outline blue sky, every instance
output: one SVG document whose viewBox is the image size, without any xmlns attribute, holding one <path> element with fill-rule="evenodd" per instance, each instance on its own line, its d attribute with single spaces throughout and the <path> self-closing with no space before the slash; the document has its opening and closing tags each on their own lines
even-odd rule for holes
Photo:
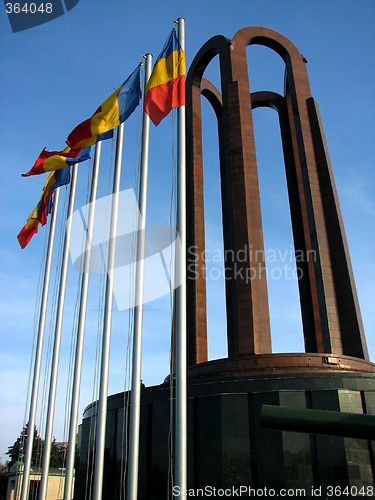
<svg viewBox="0 0 375 500">
<path fill-rule="evenodd" d="M 91 115 L 97 107 L 131 73 L 146 52 L 158 56 L 176 17 L 186 18 L 186 57 L 188 66 L 199 49 L 212 36 L 222 34 L 230 38 L 244 26 L 261 25 L 278 31 L 291 40 L 308 60 L 308 71 L 312 95 L 319 103 L 331 158 L 347 235 L 371 360 L 375 361 L 375 328 L 373 315 L 374 281 L 374 157 L 375 5 L 372 0 L 293 1 L 263 0 L 144 1 L 137 4 L 120 0 L 80 0 L 77 6 L 65 15 L 40 27 L 13 34 L 3 7 L 0 12 L 1 68 L 0 84 L 3 119 L 1 123 L 1 242 L 1 391 L 0 458 L 18 436 L 23 424 L 34 323 L 35 301 L 45 239 L 45 229 L 41 229 L 24 251 L 20 250 L 16 237 L 39 198 L 45 177 L 21 178 L 21 173 L 28 171 L 43 148 L 60 149 L 73 127 Z M 254 117 L 266 250 L 289 250 L 292 242 L 284 169 L 276 112 L 266 109 L 254 111 Z M 151 125 L 148 225 L 169 225 L 172 182 L 171 151 L 172 121 L 169 116 L 156 128 Z M 160 384 L 168 373 L 170 298 L 165 297 L 145 306 L 142 378 L 147 385 Z M 296 281 L 269 280 L 273 351 L 303 351 L 303 343 Z M 206 221 L 207 242 L 212 251 L 222 251 L 222 238 L 220 230 L 219 179 L 216 126 L 212 110 L 203 102 Z M 54 434 L 58 440 L 63 438 L 65 403 L 70 349 L 79 274 L 69 267 Z M 80 411 L 96 397 L 93 389 L 98 322 L 100 276 L 91 276 Z M 283 64 L 280 57 L 263 47 L 252 46 L 248 51 L 251 90 L 272 90 L 283 93 Z M 113 317 L 109 393 L 121 392 L 128 382 L 125 378 L 129 316 L 127 312 L 114 310 Z M 208 285 L 209 357 L 225 357 L 225 312 L 222 280 L 210 279 Z M 134 188 L 138 112 L 126 122 L 121 189 Z M 112 143 L 108 140 L 103 149 L 98 196 L 108 195 Z M 76 209 L 85 204 L 89 161 L 79 166 Z M 51 291 L 46 330 L 46 344 L 54 323 Z M 218 83 L 218 65 L 215 59 L 209 66 L 209 78 Z M 67 192 L 64 187 L 61 192 L 59 228 L 63 227 L 61 209 Z M 44 377 L 42 372 L 38 416 L 42 408 Z M 51 287 L 53 291 L 57 256 L 55 251 Z M 208 270 L 217 265 L 210 261 Z M 39 415 L 36 424 L 42 427 Z"/>
</svg>

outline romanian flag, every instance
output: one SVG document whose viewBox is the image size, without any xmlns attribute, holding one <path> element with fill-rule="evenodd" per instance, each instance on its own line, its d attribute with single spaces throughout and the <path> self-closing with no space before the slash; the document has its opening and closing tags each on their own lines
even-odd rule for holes
<svg viewBox="0 0 375 500">
<path fill-rule="evenodd" d="M 29 216 L 25 225 L 20 232 L 17 237 L 20 245 L 22 249 L 25 248 L 33 236 L 35 234 L 38 232 L 38 228 L 40 223 L 37 217 L 38 209 L 38 205 Z"/>
<path fill-rule="evenodd" d="M 185 105 L 185 80 L 186 68 L 184 52 L 179 44 L 175 30 L 173 30 L 156 62 L 152 73 L 147 84 L 144 107 L 146 112 L 155 125 L 158 125 L 163 118 L 174 108 Z"/>
<path fill-rule="evenodd" d="M 141 94 L 140 89 L 140 72 L 141 64 L 136 69 L 130 76 L 111 96 L 106 99 L 91 117 L 80 124 L 69 134 L 67 141 L 68 146 L 72 149 L 80 148 L 92 145 L 103 138 L 101 135 L 105 134 L 125 121 L 132 113 L 139 104 Z"/>
<path fill-rule="evenodd" d="M 28 218 L 26 223 L 17 237 L 22 249 L 28 244 L 31 239 L 38 231 L 39 224 L 45 225 L 47 220 L 47 216 L 52 210 L 52 200 L 51 198 L 56 189 L 61 186 L 69 183 L 70 179 L 70 167 L 52 172 L 48 177 L 44 187 L 40 201 Z"/>
<path fill-rule="evenodd" d="M 72 150 L 67 146 L 63 151 L 48 151 L 44 148 L 31 170 L 27 173 L 21 175 L 24 177 L 41 174 L 47 172 L 56 171 L 84 161 L 90 158 L 90 147 L 83 148 Z"/>
</svg>

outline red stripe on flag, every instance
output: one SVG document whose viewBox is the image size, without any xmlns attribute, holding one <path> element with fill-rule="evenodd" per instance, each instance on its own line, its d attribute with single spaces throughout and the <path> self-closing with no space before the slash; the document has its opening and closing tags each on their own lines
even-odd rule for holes
<svg viewBox="0 0 375 500">
<path fill-rule="evenodd" d="M 30 171 L 25 174 L 20 174 L 24 177 L 45 173 L 43 166 L 44 161 L 45 161 L 51 157 L 56 156 L 61 156 L 67 158 L 76 158 L 81 154 L 82 148 L 74 150 L 72 149 L 68 152 L 64 153 L 63 151 L 47 151 L 45 147 L 37 159 L 34 165 Z"/>
<path fill-rule="evenodd" d="M 79 124 L 69 135 L 66 142 L 70 148 L 74 149 L 74 145 L 83 140 L 88 139 L 92 137 L 91 125 L 91 121 L 94 116 L 102 111 L 101 105 L 89 119 L 88 119 Z"/>
<path fill-rule="evenodd" d="M 30 241 L 34 234 L 38 233 L 38 227 L 39 225 L 36 220 L 36 224 L 34 227 L 26 228 L 24 227 L 20 232 L 17 238 L 22 249 L 24 249 Z"/>
<path fill-rule="evenodd" d="M 38 211 L 38 219 L 40 223 L 44 226 L 46 224 L 47 220 L 47 203 L 45 203 L 41 201 L 40 208 Z"/>
<path fill-rule="evenodd" d="M 158 125 L 163 118 L 170 112 L 172 108 L 176 108 L 185 104 L 185 75 L 182 75 L 177 78 L 173 79 L 166 83 L 152 88 L 148 91 L 145 97 L 145 110 L 155 125 Z"/>
</svg>

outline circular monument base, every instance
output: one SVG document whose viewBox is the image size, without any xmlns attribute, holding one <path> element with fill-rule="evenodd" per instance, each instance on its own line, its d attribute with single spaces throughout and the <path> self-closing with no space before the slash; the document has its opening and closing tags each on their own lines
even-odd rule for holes
<svg viewBox="0 0 375 500">
<path fill-rule="evenodd" d="M 305 353 L 278 353 L 273 354 L 247 355 L 231 359 L 227 358 L 210 361 L 189 367 L 188 373 L 189 379 L 204 378 L 214 379 L 233 378 L 260 375 L 275 375 L 300 374 L 306 373 L 312 375 L 315 373 L 371 373 L 375 374 L 375 364 L 365 360 L 344 355 L 340 356 L 329 354 Z"/>
</svg>

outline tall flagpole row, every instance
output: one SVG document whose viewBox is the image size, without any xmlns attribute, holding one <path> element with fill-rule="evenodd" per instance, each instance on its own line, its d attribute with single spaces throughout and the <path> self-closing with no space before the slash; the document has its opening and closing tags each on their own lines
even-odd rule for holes
<svg viewBox="0 0 375 500">
<path fill-rule="evenodd" d="M 139 446 L 140 418 L 141 382 L 142 333 L 143 319 L 144 262 L 145 255 L 146 229 L 147 194 L 148 172 L 149 136 L 150 119 L 143 109 L 142 136 L 139 199 L 139 214 L 137 244 L 137 256 L 135 290 L 134 329 L 132 363 L 131 401 L 130 406 L 129 451 L 129 455 L 127 477 L 127 500 L 137 500 L 138 484 Z M 146 88 L 148 80 L 151 74 L 152 60 L 152 55 L 148 53 L 145 57 L 146 61 L 145 67 L 144 90 L 144 96 L 146 93 Z"/>
<path fill-rule="evenodd" d="M 175 484 L 182 492 L 187 490 L 187 357 L 186 334 L 186 170 L 185 147 L 185 106 L 180 106 L 177 111 L 177 228 L 181 246 L 176 248 L 176 281 L 180 284 L 176 291 L 176 413 Z M 141 376 L 144 275 L 144 263 L 146 239 L 146 222 L 149 132 L 149 117 L 143 111 L 142 139 L 137 250 L 132 376 L 127 500 L 137 500 L 138 490 L 139 437 L 140 425 Z M 118 127 L 113 185 L 107 269 L 98 409 L 96 428 L 96 440 L 93 500 L 102 500 L 109 368 L 116 244 L 124 123 Z M 64 491 L 64 500 L 71 500 L 73 483 L 77 425 L 88 289 L 95 207 L 101 146 L 100 141 L 96 146 L 91 188 L 83 267 L 71 405 Z M 73 171 L 62 262 L 50 383 L 42 474 L 38 500 L 46 500 L 54 414 L 67 272 L 77 173 L 77 164 Z M 23 482 L 20 500 L 27 500 L 36 409 L 49 283 L 59 190 L 57 188 L 51 221 L 41 306 L 29 422 L 29 429 L 26 446 Z M 185 43 L 184 19 L 180 18 L 178 22 L 178 39 L 183 51 Z M 152 56 L 147 53 L 145 69 L 145 89 L 151 73 Z"/>
<path fill-rule="evenodd" d="M 45 323 L 49 284 L 53 249 L 57 212 L 60 187 L 55 190 L 55 197 L 49 232 L 48 247 L 47 252 L 42 294 L 38 331 L 36 352 L 35 357 L 33 379 L 28 425 L 28 429 L 25 454 L 22 486 L 20 500 L 26 500 L 28 496 L 30 469 L 33 447 L 36 410 L 40 375 Z"/>
<path fill-rule="evenodd" d="M 72 172 L 68 209 L 61 269 L 57 310 L 56 315 L 54 344 L 51 369 L 49 395 L 44 446 L 41 478 L 38 499 L 41 500 L 46 500 L 50 458 L 54 416 L 56 392 L 58 370 L 62 327 L 67 273 L 69 258 L 69 253 L 72 223 L 72 214 L 74 209 L 78 164 L 74 164 Z"/>
<path fill-rule="evenodd" d="M 115 266 L 116 240 L 121 172 L 122 153 L 124 122 L 118 126 L 115 163 L 112 196 L 112 203 L 108 254 L 104 317 L 100 379 L 96 440 L 93 500 L 101 500 L 102 496 L 104 463 L 105 439 L 105 432 L 107 412 L 107 400 L 110 348 L 113 295 L 113 286 Z"/>
<path fill-rule="evenodd" d="M 90 199 L 85 246 L 85 250 L 82 274 L 80 302 L 77 335 L 75 358 L 70 415 L 68 442 L 66 461 L 66 469 L 63 500 L 71 500 L 73 484 L 77 425 L 79 401 L 81 377 L 84 338 L 86 315 L 88 289 L 91 254 L 91 247 L 94 225 L 96 198 L 98 180 L 101 149 L 101 142 L 97 142 L 95 150 L 95 153 L 90 192 Z"/>
<path fill-rule="evenodd" d="M 187 491 L 187 339 L 186 288 L 186 162 L 185 129 L 185 106 L 180 106 L 177 111 L 177 226 L 177 230 L 180 237 L 181 245 L 180 249 L 176 254 L 177 264 L 176 269 L 177 275 L 176 279 L 177 283 L 181 283 L 176 290 L 176 400 L 175 469 L 175 486 L 179 487 L 181 491 Z M 178 37 L 181 48 L 185 51 L 185 20 L 181 17 L 178 21 Z"/>
</svg>

